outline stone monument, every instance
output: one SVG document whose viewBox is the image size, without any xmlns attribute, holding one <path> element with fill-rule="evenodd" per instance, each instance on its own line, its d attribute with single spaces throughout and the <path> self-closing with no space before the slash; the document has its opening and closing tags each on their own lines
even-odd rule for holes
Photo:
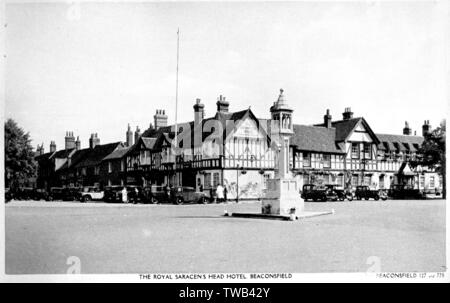
<svg viewBox="0 0 450 303">
<path fill-rule="evenodd" d="M 271 143 L 275 153 L 275 175 L 273 179 L 267 179 L 267 189 L 265 197 L 262 201 L 262 214 L 278 215 L 285 216 L 298 216 L 304 212 L 304 202 L 299 193 L 300 188 L 296 180 L 291 177 L 289 164 L 290 154 L 290 139 L 294 134 L 293 130 L 292 117 L 293 110 L 288 105 L 285 98 L 283 89 L 280 89 L 280 94 L 277 100 L 270 109 L 272 120 L 270 126 Z"/>
</svg>

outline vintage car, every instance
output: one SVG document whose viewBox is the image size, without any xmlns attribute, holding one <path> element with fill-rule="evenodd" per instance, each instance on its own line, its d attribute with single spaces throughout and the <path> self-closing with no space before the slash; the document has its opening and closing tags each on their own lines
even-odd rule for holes
<svg viewBox="0 0 450 303">
<path fill-rule="evenodd" d="M 168 191 L 165 186 L 164 186 L 153 185 L 142 188 L 140 192 L 140 197 L 139 201 L 143 203 L 152 203 L 154 204 L 168 202 Z"/>
<path fill-rule="evenodd" d="M 172 188 L 171 187 L 169 201 L 176 204 L 193 203 L 197 203 L 206 204 L 208 200 L 205 193 L 201 192 L 198 192 L 192 187 L 177 186 Z"/>
<path fill-rule="evenodd" d="M 331 190 L 335 192 L 338 198 L 338 200 L 343 201 L 346 199 L 349 201 L 352 201 L 353 199 L 353 195 L 351 191 L 340 188 L 337 185 L 333 184 L 327 184 L 326 187 Z"/>
<path fill-rule="evenodd" d="M 61 187 L 51 187 L 49 193 L 47 197 L 47 201 L 63 200 L 63 188 Z"/>
<path fill-rule="evenodd" d="M 96 187 L 84 187 L 81 192 L 80 195 L 80 200 L 83 202 L 87 202 L 93 200 L 102 200 L 104 197 L 104 191 L 103 191 Z"/>
<path fill-rule="evenodd" d="M 392 186 L 389 192 L 389 194 L 392 199 L 422 199 L 426 197 L 426 195 L 418 189 L 415 189 L 410 186 L 402 184 L 397 184 Z"/>
<path fill-rule="evenodd" d="M 334 191 L 330 189 L 325 186 L 319 186 L 312 184 L 305 184 L 302 189 L 301 196 L 305 201 L 309 200 L 326 202 L 327 201 L 335 201 L 339 200 L 337 195 Z"/>
<path fill-rule="evenodd" d="M 375 200 L 383 199 L 381 200 L 387 200 L 387 193 L 383 190 L 371 190 L 369 186 L 365 185 L 361 185 L 356 187 L 355 196 L 357 200 L 359 200 L 363 199 L 368 200 L 372 198 Z"/>
<path fill-rule="evenodd" d="M 123 186 L 108 186 L 104 188 L 104 196 L 103 200 L 107 202 L 122 202 L 122 195 L 121 191 L 123 190 Z"/>
</svg>

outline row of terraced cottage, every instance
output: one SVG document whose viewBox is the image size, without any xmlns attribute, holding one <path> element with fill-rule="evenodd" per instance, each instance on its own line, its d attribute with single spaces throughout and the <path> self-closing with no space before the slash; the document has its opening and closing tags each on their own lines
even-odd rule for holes
<svg viewBox="0 0 450 303">
<path fill-rule="evenodd" d="M 228 189 L 228 197 L 246 199 L 259 198 L 264 192 L 266 180 L 274 176 L 274 146 L 270 136 L 271 122 L 285 117 L 272 114 L 271 119 L 256 118 L 250 108 L 235 112 L 229 112 L 229 102 L 221 95 L 217 101 L 217 111 L 213 117 L 204 118 L 204 106 L 198 98 L 194 106 L 194 121 L 177 124 L 178 130 L 175 134 L 175 125 L 167 125 L 168 118 L 164 110 L 157 110 L 154 116 L 154 123 L 141 134 L 139 128 L 133 133 L 128 125 L 125 142 L 101 144 L 98 134 L 92 134 L 89 140 L 89 148 L 80 149 L 80 140 L 70 132 L 66 133 L 64 150 L 57 150 L 54 141 L 50 145 L 50 152 L 44 153 L 43 144 L 37 150 L 38 173 L 37 184 L 39 188 L 91 186 L 102 187 L 116 185 L 182 185 L 207 190 L 221 184 Z M 422 127 L 422 136 L 415 136 L 406 122 L 402 135 L 374 133 L 364 117 L 354 117 L 350 108 L 346 108 L 341 120 L 333 121 L 328 109 L 322 122 L 316 125 L 306 125 L 294 124 L 289 114 L 285 123 L 294 131 L 289 143 L 290 172 L 301 184 L 337 184 L 343 187 L 365 184 L 374 188 L 387 189 L 394 184 L 406 184 L 430 193 L 441 189 L 442 177 L 425 167 L 411 168 L 409 161 L 415 158 L 427 132 L 431 131 L 431 124 L 427 120 Z M 277 101 L 287 105 L 282 90 Z M 173 150 L 176 141 L 179 147 Z"/>
</svg>

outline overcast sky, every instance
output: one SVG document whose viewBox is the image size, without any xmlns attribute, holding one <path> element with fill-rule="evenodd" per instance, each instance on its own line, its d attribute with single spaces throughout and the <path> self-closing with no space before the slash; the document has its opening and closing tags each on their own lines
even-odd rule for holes
<svg viewBox="0 0 450 303">
<path fill-rule="evenodd" d="M 196 98 L 201 98 L 208 116 L 215 114 L 217 97 L 222 94 L 229 100 L 231 112 L 250 107 L 258 117 L 269 118 L 269 108 L 276 99 L 280 88 L 284 88 L 286 98 L 294 110 L 294 124 L 320 123 L 328 107 L 334 119 L 341 119 L 344 107 L 351 107 L 356 116 L 364 116 L 375 132 L 401 134 L 405 119 L 420 134 L 423 120 L 428 119 L 434 127 L 446 116 L 448 106 L 447 47 L 448 23 L 446 19 L 446 2 L 410 2 L 384 3 L 359 1 L 351 3 L 313 3 L 307 2 L 273 3 L 94 3 L 6 4 L 6 118 L 13 118 L 32 135 L 33 145 L 43 142 L 47 152 L 50 140 L 55 140 L 59 149 L 64 147 L 64 132 L 71 131 L 80 136 L 83 148 L 88 146 L 89 133 L 97 132 L 102 142 L 124 141 L 127 124 L 145 130 L 151 122 L 156 109 L 165 109 L 170 122 L 174 122 L 177 26 L 180 28 L 179 122 L 193 120 L 193 105 Z"/>
</svg>

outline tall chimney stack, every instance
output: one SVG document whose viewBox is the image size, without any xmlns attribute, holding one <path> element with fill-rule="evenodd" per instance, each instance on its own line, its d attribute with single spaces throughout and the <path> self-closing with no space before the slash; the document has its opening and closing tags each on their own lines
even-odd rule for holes
<svg viewBox="0 0 450 303">
<path fill-rule="evenodd" d="M 75 138 L 73 134 L 73 132 L 69 131 L 66 132 L 65 141 L 65 149 L 74 149 L 76 147 L 75 144 Z"/>
<path fill-rule="evenodd" d="M 167 126 L 167 122 L 168 118 L 166 114 L 165 115 L 165 110 L 156 110 L 156 114 L 154 116 L 154 122 L 155 128 L 156 130 L 162 127 L 163 127 Z"/>
<path fill-rule="evenodd" d="M 80 150 L 81 148 L 81 143 L 79 137 L 80 136 L 77 136 L 77 140 L 75 142 L 75 146 L 76 150 Z"/>
<path fill-rule="evenodd" d="M 134 140 L 135 138 L 134 142 L 137 143 L 141 135 L 139 127 L 137 125 L 136 130 L 134 136 Z"/>
<path fill-rule="evenodd" d="M 131 129 L 130 124 L 128 124 L 128 127 L 126 133 L 126 144 L 129 148 L 130 147 L 133 145 L 133 133 Z"/>
<path fill-rule="evenodd" d="M 331 128 L 332 126 L 332 117 L 330 113 L 330 110 L 328 109 L 327 108 L 326 113 L 324 116 L 324 126 L 327 128 Z"/>
<path fill-rule="evenodd" d="M 204 104 L 201 103 L 201 99 L 197 98 L 196 101 L 196 102 L 193 107 L 194 109 L 194 125 L 197 125 L 201 123 L 204 117 Z"/>
<path fill-rule="evenodd" d="M 412 130 L 411 129 L 409 126 L 408 122 L 406 120 L 405 122 L 405 127 L 403 129 L 403 135 L 411 135 Z"/>
<path fill-rule="evenodd" d="M 56 143 L 53 141 L 51 141 L 50 146 L 50 152 L 52 153 L 56 152 Z"/>
<path fill-rule="evenodd" d="M 91 149 L 93 149 L 98 145 L 100 145 L 100 139 L 98 138 L 98 134 L 96 133 L 92 133 L 90 138 L 89 141 L 89 145 Z"/>
<path fill-rule="evenodd" d="M 217 107 L 217 112 L 223 112 L 225 113 L 229 111 L 229 102 L 227 102 L 225 96 L 220 95 L 218 98 L 216 103 Z"/>
<path fill-rule="evenodd" d="M 430 133 L 431 131 L 431 126 L 429 120 L 425 120 L 424 123 L 424 125 L 422 127 L 422 136 L 424 137 Z"/>
<path fill-rule="evenodd" d="M 348 120 L 353 118 L 353 112 L 352 112 L 350 107 L 346 107 L 348 108 L 345 108 L 345 110 L 343 114 L 343 120 Z"/>
</svg>

